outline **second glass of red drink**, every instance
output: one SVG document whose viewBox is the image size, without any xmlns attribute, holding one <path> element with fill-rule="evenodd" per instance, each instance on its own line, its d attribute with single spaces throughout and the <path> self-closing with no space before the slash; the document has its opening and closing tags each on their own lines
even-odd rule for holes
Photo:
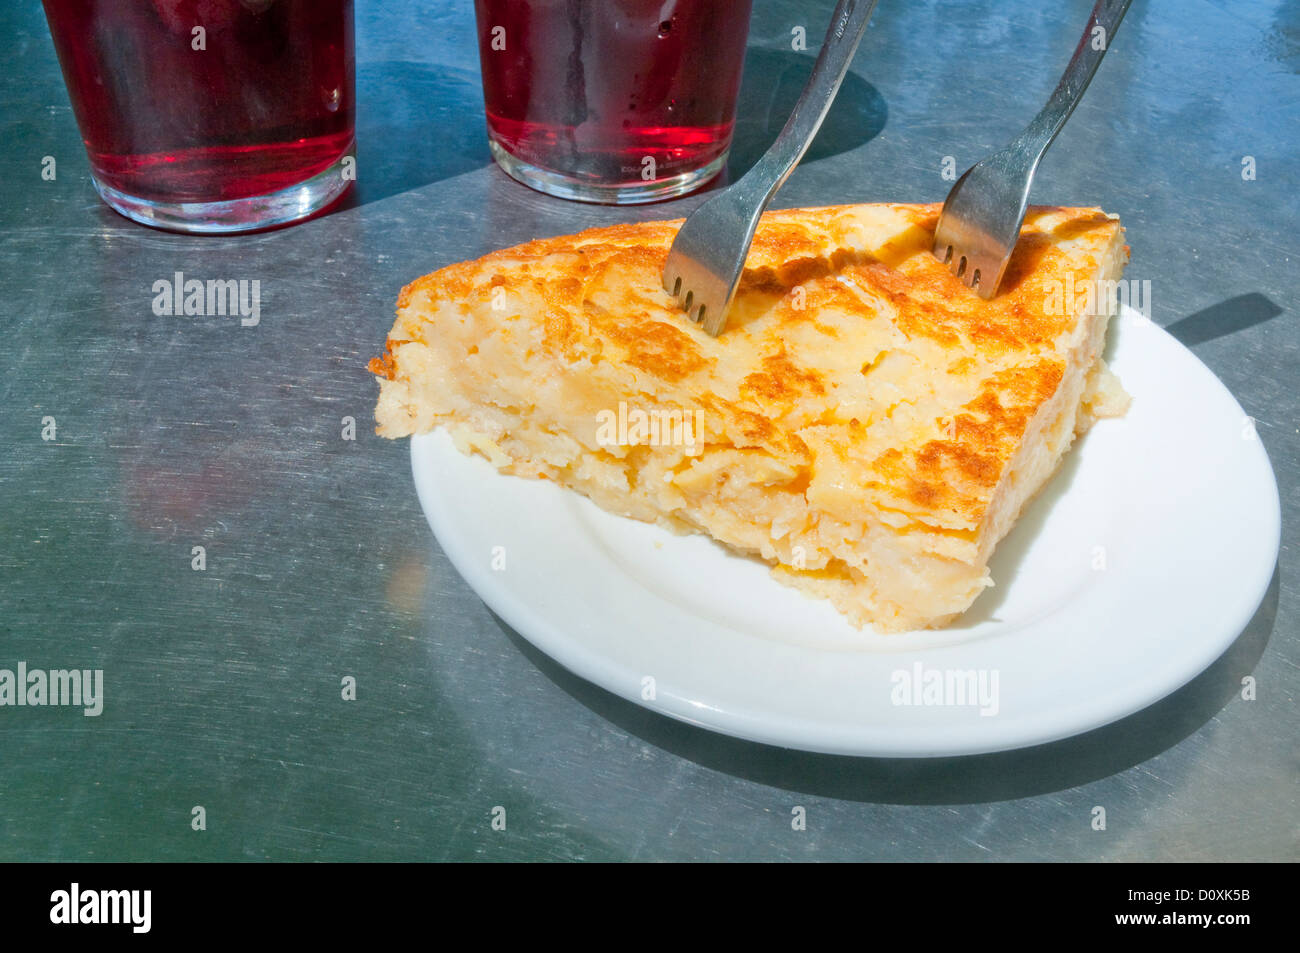
<svg viewBox="0 0 1300 953">
<path fill-rule="evenodd" d="M 665 199 L 696 189 L 723 169 L 731 142 L 751 8 L 750 0 L 475 0 L 490 149 L 499 165 L 514 178 L 540 191 L 565 198 L 625 205 Z"/>
</svg>

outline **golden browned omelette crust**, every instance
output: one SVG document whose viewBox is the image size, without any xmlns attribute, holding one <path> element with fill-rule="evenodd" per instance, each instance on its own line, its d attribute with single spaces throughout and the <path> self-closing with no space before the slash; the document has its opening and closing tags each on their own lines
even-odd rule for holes
<svg viewBox="0 0 1300 953">
<path fill-rule="evenodd" d="M 1100 359 L 1108 315 L 1084 289 L 1118 278 L 1128 254 L 1118 220 L 1096 209 L 1032 207 L 997 297 L 985 302 L 930 255 L 938 205 L 860 205 L 768 213 L 758 228 L 726 331 L 715 340 L 683 318 L 661 287 L 659 275 L 680 221 L 622 225 L 526 243 L 436 271 L 403 288 L 385 354 L 369 365 L 381 379 L 378 433 L 395 438 L 448 424 L 465 450 L 479 450 L 505 472 L 556 479 L 617 512 L 710 536 L 770 561 L 783 580 L 830 599 L 855 622 L 890 630 L 943 624 L 965 609 L 986 585 L 990 553 L 1074 439 L 1096 417 L 1122 413 L 1127 401 Z M 612 442 L 610 420 L 629 409 L 678 413 L 695 426 L 666 441 L 638 439 L 624 427 Z"/>
</svg>

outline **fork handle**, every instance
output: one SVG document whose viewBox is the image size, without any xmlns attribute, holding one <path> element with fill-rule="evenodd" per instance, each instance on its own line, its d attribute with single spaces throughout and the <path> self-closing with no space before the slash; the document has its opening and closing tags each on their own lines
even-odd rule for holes
<svg viewBox="0 0 1300 953">
<path fill-rule="evenodd" d="M 1036 164 L 1064 126 L 1092 79 L 1114 36 L 1130 4 L 1130 0 L 1098 0 L 1078 45 L 1061 79 L 1048 102 L 1017 139 L 1015 146 L 1033 158 Z"/>
<path fill-rule="evenodd" d="M 791 115 L 773 145 L 736 184 L 736 190 L 764 207 L 789 176 L 812 142 L 836 95 L 864 33 L 877 0 L 839 0 L 826 36 L 810 76 Z"/>
</svg>

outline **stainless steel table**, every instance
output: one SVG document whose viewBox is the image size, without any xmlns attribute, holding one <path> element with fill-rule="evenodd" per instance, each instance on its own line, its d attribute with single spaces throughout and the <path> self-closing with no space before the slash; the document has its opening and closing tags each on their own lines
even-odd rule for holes
<svg viewBox="0 0 1300 953">
<path fill-rule="evenodd" d="M 1128 276 L 1153 281 L 1154 318 L 1195 350 L 1254 416 L 1279 478 L 1285 516 L 1281 561 L 1258 615 L 1228 653 L 1186 689 L 1122 723 L 1039 749 L 963 759 L 895 761 L 814 756 L 735 741 L 665 720 L 569 676 L 499 622 L 460 580 L 431 537 L 412 490 L 407 447 L 372 435 L 375 384 L 363 365 L 381 346 L 400 286 L 433 268 L 526 239 L 619 220 L 684 215 L 699 198 L 629 211 L 567 204 L 524 190 L 491 166 L 485 149 L 471 5 L 358 3 L 359 184 L 344 208 L 306 225 L 250 237 L 205 239 L 154 232 L 121 219 L 97 201 L 38 4 L 6 4 L 0 19 L 10 54 L 0 80 L 3 339 L 0 343 L 0 667 L 104 669 L 104 712 L 93 719 L 71 709 L 0 707 L 0 859 L 769 859 L 988 860 L 1296 859 L 1300 452 L 1297 344 L 1300 7 L 1284 2 L 1135 2 L 1092 88 L 1040 171 L 1035 201 L 1102 206 L 1123 215 L 1134 254 Z M 943 198 L 945 156 L 961 170 L 1022 127 L 1057 81 L 1091 3 L 882 3 L 825 131 L 778 199 L 781 205 Z M 812 53 L 791 51 L 792 27 L 820 37 L 832 3 L 757 2 L 732 174 L 774 138 L 810 67 Z M 154 316 L 152 283 L 175 274 L 261 281 L 261 320 Z M 1239 697 L 1245 674 L 1258 680 L 1255 701 Z M 807 830 L 792 830 L 793 806 L 807 809 Z M 41 178 L 43 156 L 57 158 L 56 180 Z M 1092 830 L 1093 807 L 1106 808 L 1107 830 Z M 342 699 L 343 677 L 356 678 L 356 700 Z M 496 806 L 506 808 L 506 830 L 492 830 Z M 193 570 L 194 546 L 204 546 L 206 570 Z"/>
</svg>

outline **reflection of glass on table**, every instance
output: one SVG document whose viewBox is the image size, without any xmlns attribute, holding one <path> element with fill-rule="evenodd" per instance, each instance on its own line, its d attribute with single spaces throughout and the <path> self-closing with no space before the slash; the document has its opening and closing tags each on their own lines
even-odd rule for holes
<svg viewBox="0 0 1300 953">
<path fill-rule="evenodd" d="M 480 50 L 490 147 L 499 164 L 511 175 L 535 189 L 566 198 L 623 204 L 675 197 L 699 186 L 722 170 L 731 141 L 751 7 L 749 0 L 476 0 Z"/>
<path fill-rule="evenodd" d="M 354 132 L 353 0 L 44 0 L 45 12 L 98 190 L 111 207 L 141 222 L 188 231 L 237 231 L 296 220 L 321 209 L 343 192 L 355 176 L 350 155 Z"/>
</svg>

